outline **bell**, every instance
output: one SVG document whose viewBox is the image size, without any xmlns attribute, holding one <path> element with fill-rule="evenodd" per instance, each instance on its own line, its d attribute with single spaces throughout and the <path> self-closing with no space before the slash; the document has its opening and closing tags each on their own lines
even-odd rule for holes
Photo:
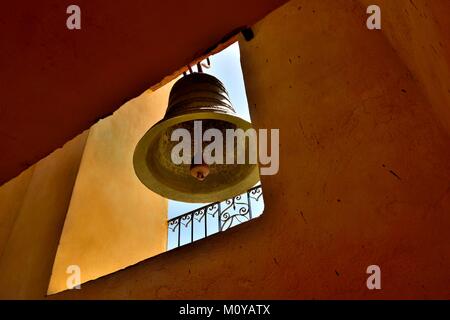
<svg viewBox="0 0 450 320">
<path fill-rule="evenodd" d="M 220 130 L 223 135 L 223 150 L 226 151 L 225 138 L 227 129 L 239 129 L 246 130 L 252 128 L 252 124 L 237 116 L 224 86 L 216 77 L 203 73 L 191 73 L 178 80 L 172 88 L 169 98 L 169 104 L 163 119 L 150 128 L 137 144 L 134 154 L 133 163 L 136 174 L 143 184 L 156 193 L 166 198 L 179 201 L 194 203 L 205 203 L 222 201 L 244 193 L 259 181 L 258 165 L 249 163 L 239 164 L 235 160 L 232 164 L 225 162 L 225 154 L 223 164 L 217 163 L 207 164 L 203 162 L 203 155 L 200 155 L 201 163 L 188 163 L 176 164 L 172 161 L 171 154 L 173 148 L 180 142 L 171 140 L 172 132 L 176 129 L 182 128 L 188 130 L 193 140 L 195 133 L 194 122 L 201 121 L 203 132 L 212 128 Z M 241 145 L 236 148 L 244 147 L 247 160 L 249 148 Z M 202 149 L 211 142 L 202 141 Z M 195 149 L 193 141 L 191 151 Z"/>
</svg>

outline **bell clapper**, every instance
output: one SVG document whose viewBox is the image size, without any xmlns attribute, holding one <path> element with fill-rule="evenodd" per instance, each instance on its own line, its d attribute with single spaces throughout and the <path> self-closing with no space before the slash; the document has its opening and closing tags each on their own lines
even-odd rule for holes
<svg viewBox="0 0 450 320">
<path fill-rule="evenodd" d="M 205 179 L 209 174 L 209 166 L 206 164 L 199 164 L 197 165 L 192 165 L 190 171 L 192 176 L 198 180 L 201 181 L 205 180 Z"/>
</svg>

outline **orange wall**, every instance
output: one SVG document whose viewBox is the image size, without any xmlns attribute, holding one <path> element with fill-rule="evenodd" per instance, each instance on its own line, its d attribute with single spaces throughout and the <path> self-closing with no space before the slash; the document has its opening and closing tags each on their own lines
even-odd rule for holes
<svg viewBox="0 0 450 320">
<path fill-rule="evenodd" d="M 1 257 L 8 240 L 10 233 L 21 207 L 22 203 L 27 191 L 35 166 L 32 166 L 16 178 L 0 187 L 0 257 Z"/>
<path fill-rule="evenodd" d="M 450 29 L 450 20 L 448 16 L 450 12 L 450 0 L 416 0 L 412 1 L 406 0 L 379 0 L 375 1 L 382 9 L 382 31 L 386 36 L 399 56 L 408 67 L 414 77 L 420 82 L 420 86 L 428 97 L 432 105 L 432 111 L 449 133 L 450 131 L 450 38 L 448 34 Z M 361 0 L 366 6 L 375 3 L 371 0 Z"/>
<path fill-rule="evenodd" d="M 0 199 L 1 243 L 2 248 L 0 260 L 0 299 L 39 299 L 45 296 L 49 281 L 58 241 L 60 236 L 70 199 L 87 135 L 85 132 L 48 156 L 17 177 L 0 188 Z"/>
<path fill-rule="evenodd" d="M 103 278 L 85 284 L 81 290 L 61 293 L 53 298 L 136 298 L 141 299 L 166 298 L 450 298 L 450 235 L 450 160 L 449 135 L 442 123 L 448 120 L 436 117 L 434 100 L 422 93 L 421 88 L 432 84 L 419 84 L 382 32 L 366 30 L 366 10 L 358 1 L 336 0 L 311 1 L 295 0 L 272 13 L 254 26 L 255 37 L 251 42 L 241 42 L 243 68 L 253 123 L 259 128 L 280 128 L 280 174 L 262 178 L 266 207 L 265 214 L 259 219 L 237 227 L 229 231 L 164 254 Z M 382 274 L 382 291 L 369 291 L 366 287 L 366 268 L 373 264 L 380 265 Z"/>
</svg>

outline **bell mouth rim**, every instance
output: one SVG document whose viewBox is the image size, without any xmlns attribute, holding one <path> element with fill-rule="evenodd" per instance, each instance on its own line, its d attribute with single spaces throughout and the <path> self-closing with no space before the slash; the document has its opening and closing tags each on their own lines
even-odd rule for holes
<svg viewBox="0 0 450 320">
<path fill-rule="evenodd" d="M 188 121 L 197 120 L 221 120 L 229 122 L 244 130 L 253 128 L 252 124 L 239 116 L 230 114 L 206 111 L 186 114 L 159 121 L 150 128 L 139 141 L 135 149 L 133 157 L 133 167 L 136 175 L 141 182 L 151 191 L 160 195 L 165 198 L 172 200 L 190 203 L 208 203 L 222 201 L 226 200 L 243 193 L 257 184 L 259 180 L 259 165 L 255 163 L 249 173 L 231 190 L 225 189 L 219 190 L 215 193 L 189 193 L 180 191 L 166 186 L 160 178 L 152 173 L 147 165 L 147 159 L 149 148 L 166 128 L 171 126 Z"/>
</svg>

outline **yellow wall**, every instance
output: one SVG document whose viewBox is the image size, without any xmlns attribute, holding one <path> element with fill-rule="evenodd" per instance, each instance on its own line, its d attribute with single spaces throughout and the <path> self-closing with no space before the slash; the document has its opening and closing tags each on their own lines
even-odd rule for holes
<svg viewBox="0 0 450 320">
<path fill-rule="evenodd" d="M 68 207 L 73 186 L 78 169 L 87 134 L 84 133 L 66 144 L 63 148 L 56 151 L 27 170 L 18 177 L 7 183 L 0 188 L 1 253 L 0 262 L 0 299 L 42 299 L 45 295 L 58 242 Z"/>
<path fill-rule="evenodd" d="M 8 239 L 13 226 L 21 207 L 22 203 L 27 191 L 35 166 L 32 166 L 14 179 L 0 187 L 0 257 L 2 256 L 3 250 L 7 244 Z"/>
<path fill-rule="evenodd" d="M 149 190 L 138 180 L 133 168 L 133 152 L 138 141 L 151 126 L 162 118 L 167 106 L 168 96 L 172 83 L 154 92 L 149 90 L 127 103 L 111 116 L 102 120 L 91 128 L 89 134 L 57 253 L 48 292 L 50 294 L 67 289 L 66 282 L 68 275 L 66 271 L 69 265 L 78 265 L 81 270 L 81 281 L 85 282 L 116 271 L 155 255 L 166 251 L 167 233 L 167 200 Z"/>
<path fill-rule="evenodd" d="M 448 231 L 450 227 L 450 153 L 448 132 L 440 124 L 447 121 L 436 116 L 434 100 L 420 91 L 433 83 L 419 84 L 382 32 L 366 30 L 366 8 L 357 1 L 339 0 L 294 0 L 272 13 L 254 26 L 255 39 L 241 43 L 241 57 L 253 123 L 259 128 L 280 128 L 280 171 L 278 175 L 262 177 L 266 213 L 260 218 L 220 234 L 156 257 L 87 284 L 79 291 L 71 291 L 58 294 L 53 298 L 132 298 L 136 299 L 171 298 L 449 298 L 450 276 L 450 244 Z M 369 291 L 366 286 L 366 268 L 373 264 L 380 265 L 382 274 L 382 291 Z M 425 45 L 421 39 L 414 47 Z"/>
<path fill-rule="evenodd" d="M 39 299 L 46 295 L 67 289 L 66 281 L 69 276 L 66 272 L 68 265 L 78 265 L 81 269 L 81 281 L 85 282 L 126 267 L 150 257 L 166 251 L 167 231 L 167 200 L 149 191 L 136 177 L 132 163 L 134 147 L 145 132 L 157 121 L 163 117 L 167 104 L 171 83 L 154 92 L 148 91 L 124 105 L 113 115 L 99 122 L 90 129 L 24 172 L 16 178 L 0 187 L 0 298 Z"/>
</svg>

